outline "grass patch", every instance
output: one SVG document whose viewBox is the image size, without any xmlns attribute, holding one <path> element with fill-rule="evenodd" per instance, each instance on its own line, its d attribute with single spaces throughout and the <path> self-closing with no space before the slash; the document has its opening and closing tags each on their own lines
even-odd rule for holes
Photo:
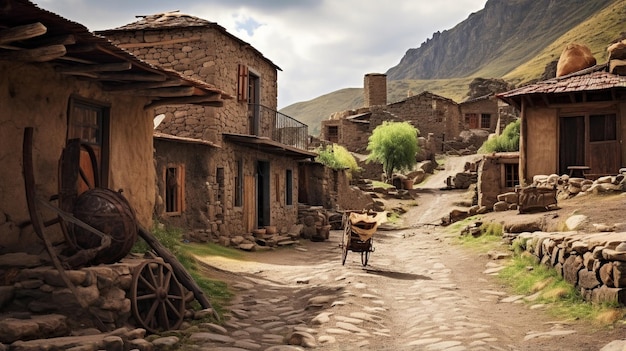
<svg viewBox="0 0 626 351">
<path fill-rule="evenodd" d="M 537 294 L 535 300 L 528 303 L 537 304 L 548 304 L 547 312 L 554 317 L 570 320 L 583 320 L 602 325 L 609 325 L 615 323 L 624 317 L 624 310 L 618 306 L 607 304 L 593 304 L 583 299 L 578 290 L 559 276 L 555 270 L 539 263 L 527 254 L 514 256 L 505 269 L 499 272 L 498 278 L 510 287 L 516 294 L 529 295 Z"/>
<path fill-rule="evenodd" d="M 175 228 L 167 228 L 159 223 L 155 223 L 151 232 L 161 244 L 167 248 L 178 260 L 191 276 L 208 298 L 216 312 L 222 317 L 224 312 L 224 305 L 231 299 L 233 295 L 228 289 L 227 285 L 223 282 L 206 278 L 206 268 L 202 267 L 195 258 L 194 255 L 210 255 L 214 254 L 223 255 L 231 258 L 236 255 L 229 251 L 235 251 L 227 248 L 220 248 L 216 245 L 209 244 L 200 246 L 200 245 L 182 243 L 182 230 Z M 152 250 L 149 246 L 143 239 L 139 239 L 135 244 L 131 251 L 134 253 L 145 253 Z M 199 310 L 200 305 L 194 300 L 192 307 Z"/>
<path fill-rule="evenodd" d="M 390 184 L 380 181 L 372 180 L 372 186 L 375 187 L 380 187 L 386 189 L 394 187 L 392 184 Z"/>
</svg>

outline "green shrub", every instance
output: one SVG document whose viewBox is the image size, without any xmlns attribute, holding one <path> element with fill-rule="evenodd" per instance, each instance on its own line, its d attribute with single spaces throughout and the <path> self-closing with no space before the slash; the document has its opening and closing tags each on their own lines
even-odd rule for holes
<svg viewBox="0 0 626 351">
<path fill-rule="evenodd" d="M 520 127 L 520 121 L 519 119 L 506 126 L 501 135 L 491 138 L 484 142 L 478 151 L 480 153 L 505 152 L 510 152 L 519 151 Z"/>
<path fill-rule="evenodd" d="M 343 146 L 337 144 L 333 144 L 317 150 L 318 154 L 316 161 L 321 163 L 330 168 L 335 170 L 348 169 L 350 175 L 360 171 L 361 169 L 358 165 L 356 160 L 352 154 Z"/>
<path fill-rule="evenodd" d="M 417 143 L 417 139 L 420 131 L 408 122 L 392 122 L 386 121 L 375 128 L 371 136 L 369 137 L 367 149 L 370 153 L 367 159 L 368 162 L 378 162 L 382 164 L 386 177 L 387 181 L 391 181 L 393 172 L 411 169 L 416 163 L 416 155 L 419 151 L 419 147 Z"/>
</svg>

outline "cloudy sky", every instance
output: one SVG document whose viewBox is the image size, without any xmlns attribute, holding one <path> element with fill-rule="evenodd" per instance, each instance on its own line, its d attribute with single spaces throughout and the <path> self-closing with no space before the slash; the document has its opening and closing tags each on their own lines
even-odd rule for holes
<svg viewBox="0 0 626 351">
<path fill-rule="evenodd" d="M 343 88 L 363 87 L 363 75 L 370 73 L 384 73 L 398 63 L 408 49 L 418 47 L 436 32 L 450 29 L 473 13 L 483 9 L 487 0 L 231 0 L 31 0 L 40 7 L 87 26 L 91 31 L 114 28 L 135 21 L 135 16 L 176 10 L 218 23 L 230 32 L 253 46 L 282 69 L 278 77 L 278 109 L 300 101 L 306 101 Z"/>
</svg>

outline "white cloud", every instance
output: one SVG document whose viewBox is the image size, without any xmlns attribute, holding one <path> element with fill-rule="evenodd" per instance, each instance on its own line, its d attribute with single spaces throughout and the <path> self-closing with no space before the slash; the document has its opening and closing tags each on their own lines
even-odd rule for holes
<svg viewBox="0 0 626 351">
<path fill-rule="evenodd" d="M 383 73 L 397 64 L 408 49 L 418 47 L 435 32 L 449 29 L 483 7 L 487 0 L 445 0 L 431 1 L 397 0 L 386 2 L 375 0 L 275 0 L 271 1 L 239 0 L 180 0 L 174 3 L 166 0 L 136 0 L 131 2 L 123 0 L 35 0 L 41 7 L 83 24 L 93 30 L 113 28 L 134 21 L 136 15 L 145 15 L 159 12 L 176 10 L 219 23 L 230 32 L 253 46 L 282 69 L 279 75 L 279 109 L 295 102 L 308 100 L 339 89 L 362 86 L 363 76 L 367 73 Z"/>
</svg>

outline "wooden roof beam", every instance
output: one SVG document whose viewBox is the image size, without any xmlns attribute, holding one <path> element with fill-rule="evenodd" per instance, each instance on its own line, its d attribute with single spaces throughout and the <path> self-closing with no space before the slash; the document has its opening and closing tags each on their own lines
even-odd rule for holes
<svg viewBox="0 0 626 351">
<path fill-rule="evenodd" d="M 191 104 L 197 104 L 205 106 L 222 107 L 223 105 L 223 101 L 221 98 L 221 94 L 216 93 L 211 95 L 201 96 L 177 97 L 155 100 L 148 104 L 144 106 L 144 109 L 148 109 L 157 107 L 162 106 L 170 105 Z"/>
<path fill-rule="evenodd" d="M 64 45 L 53 45 L 31 49 L 27 49 L 17 50 L 9 52 L 0 53 L 0 60 L 24 61 L 29 62 L 44 62 L 51 61 L 60 57 L 64 56 L 66 53 L 66 49 Z"/>
<path fill-rule="evenodd" d="M 119 84 L 115 85 L 113 84 L 103 83 L 103 90 L 111 92 L 122 92 L 139 90 L 146 89 L 152 89 L 169 87 L 182 85 L 182 80 L 178 79 L 171 79 L 161 82 L 147 82 L 135 83 Z"/>
<path fill-rule="evenodd" d="M 128 72 L 124 73 L 103 73 L 98 75 L 99 79 L 103 80 L 116 81 L 124 81 L 151 82 L 155 82 L 166 81 L 167 79 L 166 75 L 157 74 L 137 73 Z"/>
<path fill-rule="evenodd" d="M 77 74 L 93 72 L 116 72 L 130 70 L 132 66 L 131 62 L 119 62 L 115 63 L 101 64 L 88 65 L 57 67 L 57 72 L 64 74 Z"/>
<path fill-rule="evenodd" d="M 164 98 L 177 97 L 188 97 L 193 95 L 195 88 L 191 86 L 179 86 L 177 87 L 172 87 L 151 89 L 147 89 L 139 90 L 132 92 L 133 95 Z"/>
<path fill-rule="evenodd" d="M 47 32 L 47 28 L 42 24 L 37 22 L 31 24 L 23 25 L 1 30 L 0 31 L 0 44 L 4 44 L 27 39 L 40 36 Z"/>
</svg>

